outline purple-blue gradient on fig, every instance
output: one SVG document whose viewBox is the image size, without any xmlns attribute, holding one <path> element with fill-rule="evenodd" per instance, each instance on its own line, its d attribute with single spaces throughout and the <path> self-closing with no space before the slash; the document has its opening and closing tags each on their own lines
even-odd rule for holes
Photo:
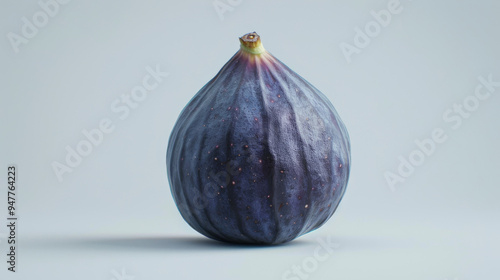
<svg viewBox="0 0 500 280">
<path fill-rule="evenodd" d="M 317 89 L 269 53 L 257 54 L 246 53 L 242 48 L 229 60 L 215 77 L 204 86 L 185 107 L 174 126 L 169 142 L 167 154 L 167 164 L 170 187 L 179 210 L 186 221 L 200 233 L 217 240 L 240 243 L 275 244 L 284 243 L 319 227 L 331 217 L 343 195 L 348 181 L 350 165 L 350 144 L 347 130 L 330 101 Z"/>
</svg>

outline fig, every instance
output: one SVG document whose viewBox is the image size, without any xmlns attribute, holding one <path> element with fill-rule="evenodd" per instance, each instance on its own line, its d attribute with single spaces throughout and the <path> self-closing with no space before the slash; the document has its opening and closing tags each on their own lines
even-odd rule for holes
<svg viewBox="0 0 500 280">
<path fill-rule="evenodd" d="M 193 229 L 212 239 L 233 243 L 266 244 L 278 244 L 290 241 L 323 225 L 333 214 L 342 199 L 348 182 L 350 166 L 350 143 L 348 133 L 336 110 L 325 95 L 265 50 L 257 33 L 253 32 L 240 37 L 240 48 L 215 76 L 189 102 L 179 115 L 169 138 L 166 161 L 168 177 L 172 195 L 181 215 Z"/>
</svg>

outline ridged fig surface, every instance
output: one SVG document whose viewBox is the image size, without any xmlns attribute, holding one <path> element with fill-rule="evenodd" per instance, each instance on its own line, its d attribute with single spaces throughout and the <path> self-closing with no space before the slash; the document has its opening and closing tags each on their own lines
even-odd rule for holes
<svg viewBox="0 0 500 280">
<path fill-rule="evenodd" d="M 289 241 L 303 234 L 318 228 L 332 216 L 344 193 L 348 181 L 350 164 L 350 145 L 347 131 L 332 104 L 320 91 L 267 52 L 252 54 L 242 48 L 225 65 L 218 74 L 199 91 L 182 111 L 170 136 L 167 152 L 167 171 L 173 197 L 183 218 L 196 230 L 206 236 L 217 240 L 238 243 L 276 244 Z"/>
</svg>

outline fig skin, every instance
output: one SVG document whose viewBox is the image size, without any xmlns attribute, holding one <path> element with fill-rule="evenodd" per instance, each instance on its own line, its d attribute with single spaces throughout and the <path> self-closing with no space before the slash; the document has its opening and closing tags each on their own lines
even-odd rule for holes
<svg viewBox="0 0 500 280">
<path fill-rule="evenodd" d="M 194 96 L 181 113 L 172 131 L 167 148 L 167 171 L 173 197 L 182 216 L 192 228 L 210 238 L 231 243 L 278 244 L 290 241 L 321 226 L 331 217 L 341 200 L 348 182 L 350 166 L 350 141 L 345 127 L 332 104 L 321 92 L 265 50 L 257 33 L 249 33 L 240 38 L 241 48 L 205 86 Z"/>
</svg>

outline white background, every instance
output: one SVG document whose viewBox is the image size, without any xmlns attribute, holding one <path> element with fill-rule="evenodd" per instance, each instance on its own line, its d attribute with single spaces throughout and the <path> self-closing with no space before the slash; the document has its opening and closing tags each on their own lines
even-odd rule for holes
<svg viewBox="0 0 500 280">
<path fill-rule="evenodd" d="M 33 16 L 44 12 L 38 2 L 1 0 L 0 51 L 0 170 L 0 219 L 0 279 L 286 279 L 439 279 L 498 279 L 499 221 L 500 87 L 494 87 L 490 97 L 480 101 L 460 124 L 443 119 L 443 114 L 473 97 L 480 76 L 500 82 L 499 2 L 495 1 L 402 1 L 386 26 L 371 30 L 372 37 L 352 55 L 346 56 L 340 46 L 343 42 L 355 46 L 356 27 L 363 30 L 375 20 L 370 11 L 387 10 L 392 1 L 221 1 L 232 8 L 219 14 L 211 1 L 67 1 L 28 39 L 23 34 L 23 16 L 33 24 Z M 344 199 L 332 219 L 321 228 L 280 247 L 232 246 L 210 241 L 190 228 L 182 219 L 173 202 L 166 177 L 165 156 L 169 134 L 182 108 L 239 48 L 238 36 L 257 30 L 266 49 L 322 91 L 331 100 L 349 130 L 352 144 L 351 178 Z M 11 163 L 18 167 L 18 264 L 16 273 L 7 272 L 7 168 Z M 110 119 L 115 129 L 60 181 L 52 167 L 55 161 L 65 165 L 66 145 L 73 148 L 86 139 L 81 130 L 97 129 L 102 119 Z M 429 138 L 435 129 L 442 129 L 447 138 L 391 190 L 384 176 L 388 171 L 398 175 L 399 155 L 406 159 L 419 148 L 414 141 Z M 149 66 L 170 73 L 123 119 L 112 108 L 112 104 L 141 84 Z M 331 240 L 338 247 L 331 251 L 321 250 L 321 261 L 314 252 L 321 244 L 318 240 Z M 25 37 L 24 43 L 12 44 L 12 33 Z M 304 274 L 294 274 L 291 267 L 297 266 Z"/>
</svg>

